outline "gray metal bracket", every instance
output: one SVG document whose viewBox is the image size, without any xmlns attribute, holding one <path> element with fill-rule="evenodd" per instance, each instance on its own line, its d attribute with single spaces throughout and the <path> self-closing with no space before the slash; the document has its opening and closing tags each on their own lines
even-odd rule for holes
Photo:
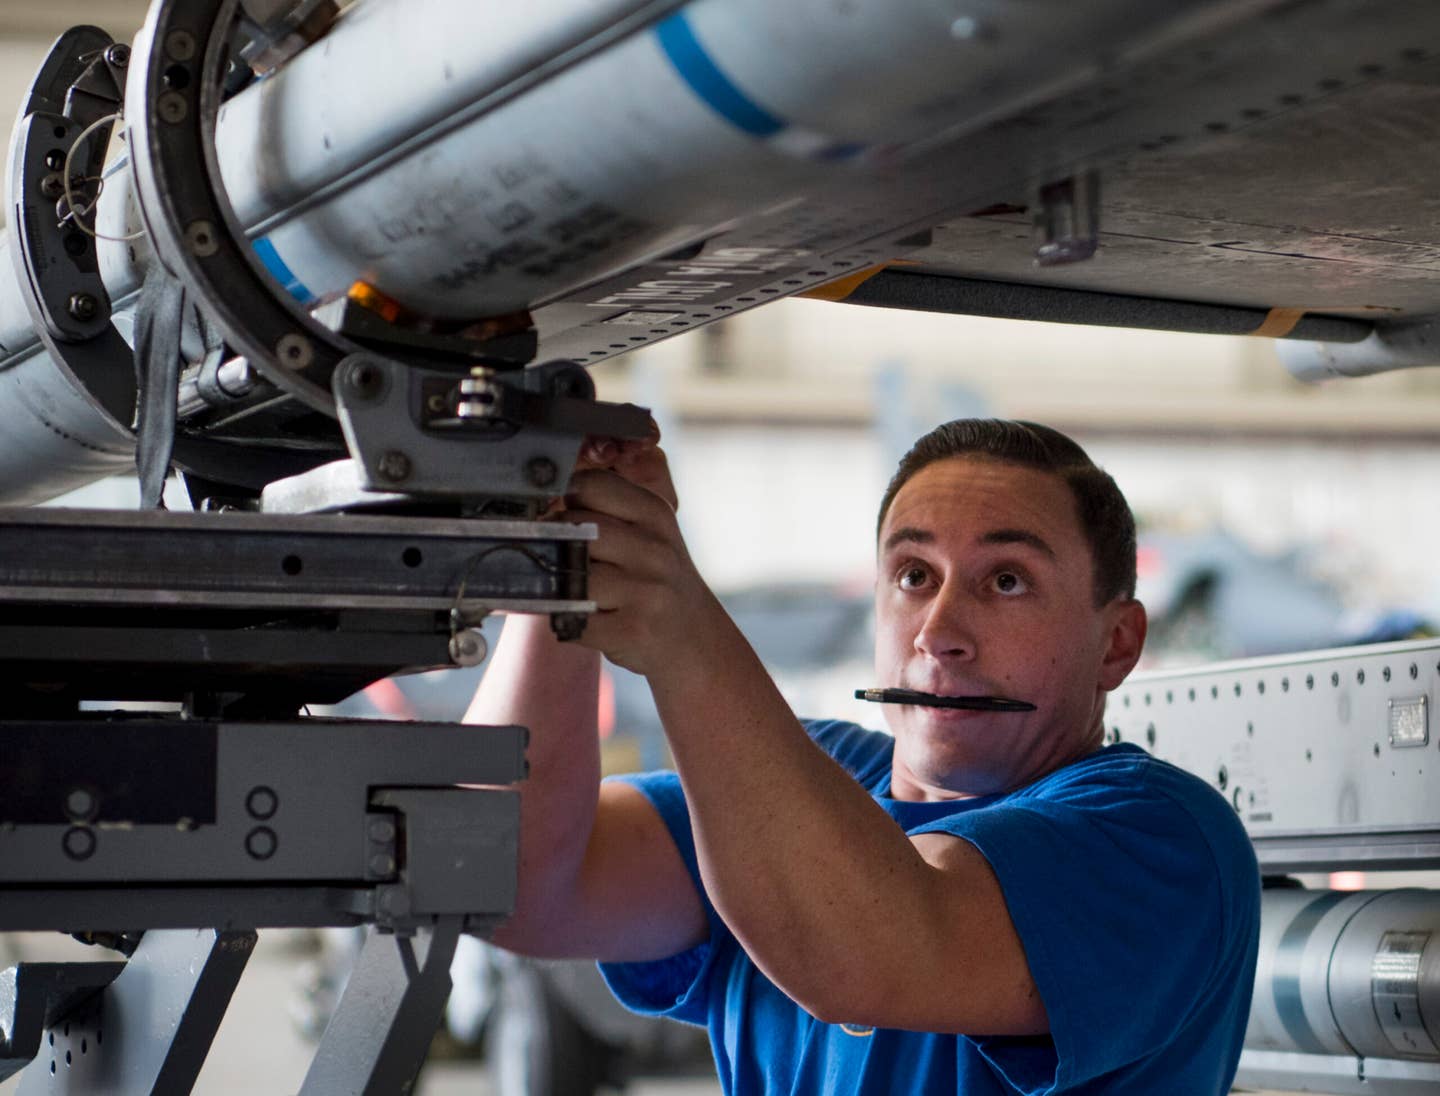
<svg viewBox="0 0 1440 1096">
<path fill-rule="evenodd" d="M 144 1093 L 160 1096 L 190 1093 L 236 986 L 256 943 L 256 933 L 180 930 L 147 933 L 129 962 L 108 987 L 70 1012 L 55 1018 L 46 1031 L 41 1055 L 25 1070 L 18 1091 L 21 1096 Z"/>
<path fill-rule="evenodd" d="M 377 790 L 371 800 L 381 820 L 395 818 L 393 845 L 379 853 L 381 860 L 371 868 L 382 867 L 387 856 L 393 854 L 398 870 L 378 875 L 397 874 L 397 882 L 377 888 L 375 919 L 383 928 L 405 930 L 427 924 L 433 916 L 464 916 L 466 929 L 482 931 L 498 925 L 515 905 L 518 868 L 515 856 L 519 841 L 520 811 L 519 792 L 495 789 L 481 794 L 470 788 L 392 788 Z M 371 823 L 371 840 L 377 836 Z"/>
<path fill-rule="evenodd" d="M 9 166 L 10 251 L 25 302 L 39 336 L 55 362 L 120 430 L 129 430 L 135 407 L 135 384 L 130 347 L 111 323 L 111 303 L 100 273 L 95 239 L 76 224 L 93 208 L 113 123 L 103 120 L 120 109 L 130 49 L 95 27 L 78 27 L 61 36 L 44 62 L 23 108 L 12 143 Z M 72 193 L 90 198 L 84 213 L 68 206 L 65 185 L 66 161 L 73 161 Z M 74 150 L 82 135 L 87 143 L 83 150 Z"/>
<path fill-rule="evenodd" d="M 333 383 L 336 408 L 348 447 L 354 456 L 358 481 L 365 490 L 456 497 L 478 496 L 541 500 L 563 495 L 586 434 L 641 440 L 651 432 L 649 412 L 632 405 L 597 403 L 591 376 L 575 362 L 557 361 L 521 370 L 472 369 L 468 374 L 419 369 L 372 354 L 355 354 L 338 365 Z"/>
<path fill-rule="evenodd" d="M 4 1080 L 29 1065 L 39 1052 L 46 1031 L 111 984 L 124 968 L 123 962 L 96 962 L 92 963 L 24 963 L 0 972 L 0 1080 Z"/>
<path fill-rule="evenodd" d="M 378 1096 L 409 1092 L 440 1023 L 451 986 L 449 970 L 461 929 L 462 917 L 446 916 L 408 936 L 371 928 L 336 1012 L 326 1030 L 301 1090 L 301 1096 L 332 1096 L 337 1093 Z"/>
</svg>

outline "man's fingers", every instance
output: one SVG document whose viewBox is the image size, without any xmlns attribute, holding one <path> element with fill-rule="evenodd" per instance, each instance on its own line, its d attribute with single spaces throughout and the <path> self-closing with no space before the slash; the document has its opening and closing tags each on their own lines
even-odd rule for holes
<svg viewBox="0 0 1440 1096">
<path fill-rule="evenodd" d="M 588 584 L 588 598 L 595 602 L 600 613 L 611 613 L 626 603 L 627 596 L 632 594 L 636 584 L 633 579 L 629 577 L 621 566 L 605 561 L 592 561 Z"/>
<path fill-rule="evenodd" d="M 578 524 L 595 524 L 598 532 L 597 539 L 588 543 L 588 555 L 590 560 L 631 566 L 642 565 L 656 555 L 658 545 L 655 536 L 641 527 L 608 514 L 600 512 L 569 508 L 564 515 L 566 521 Z"/>
<path fill-rule="evenodd" d="M 632 443 L 632 447 L 624 449 L 616 461 L 612 469 L 631 482 L 643 487 L 665 500 L 672 510 L 678 510 L 678 498 L 668 466 L 668 459 L 663 449 L 654 444 Z"/>
<path fill-rule="evenodd" d="M 616 472 L 604 470 L 589 470 L 575 473 L 565 500 L 567 510 L 588 510 L 610 515 L 632 523 L 663 526 L 673 522 L 674 508 L 669 502 L 647 487 L 633 482 Z"/>
<path fill-rule="evenodd" d="M 584 470 L 611 467 L 622 453 L 621 443 L 615 438 L 590 436 L 586 438 L 582 445 L 577 462 L 577 470 Z"/>
<path fill-rule="evenodd" d="M 609 470 L 663 498 L 673 510 L 678 508 L 678 498 L 669 472 L 667 458 L 659 446 L 661 434 L 658 425 L 651 419 L 649 436 L 641 439 L 622 439 L 593 435 L 584 438 L 576 464 L 575 474 L 597 470 Z"/>
<path fill-rule="evenodd" d="M 657 447 L 660 440 L 660 430 L 652 417 L 649 422 L 650 435 L 642 439 L 622 439 L 599 435 L 588 435 L 582 444 L 576 469 L 610 468 L 630 455 Z"/>
</svg>

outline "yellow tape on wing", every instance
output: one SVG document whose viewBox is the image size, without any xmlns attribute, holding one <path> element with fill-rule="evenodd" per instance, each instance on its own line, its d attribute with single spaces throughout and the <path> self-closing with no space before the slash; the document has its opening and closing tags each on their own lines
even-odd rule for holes
<svg viewBox="0 0 1440 1096">
<path fill-rule="evenodd" d="M 864 283 L 887 268 L 890 264 L 882 264 L 851 273 L 798 294 L 800 298 L 837 302 L 843 301 Z"/>
<path fill-rule="evenodd" d="M 1288 336 L 1295 328 L 1306 313 L 1307 309 L 1295 308 L 1271 308 L 1261 325 L 1248 334 L 1252 336 L 1266 338 L 1282 338 Z"/>
</svg>

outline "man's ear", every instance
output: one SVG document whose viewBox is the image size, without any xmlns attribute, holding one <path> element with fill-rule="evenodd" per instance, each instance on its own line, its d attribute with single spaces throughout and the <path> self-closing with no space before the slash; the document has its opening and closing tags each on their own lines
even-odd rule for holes
<svg viewBox="0 0 1440 1096">
<path fill-rule="evenodd" d="M 1118 687 L 1134 668 L 1140 658 L 1147 632 L 1148 620 L 1143 604 L 1132 598 L 1115 600 L 1102 611 L 1106 615 L 1107 643 L 1100 669 L 1099 684 L 1102 690 L 1108 692 Z"/>
</svg>

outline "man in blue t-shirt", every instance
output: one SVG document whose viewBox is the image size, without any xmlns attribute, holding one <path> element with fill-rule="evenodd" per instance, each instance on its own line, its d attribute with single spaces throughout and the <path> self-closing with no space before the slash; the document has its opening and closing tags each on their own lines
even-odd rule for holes
<svg viewBox="0 0 1440 1096">
<path fill-rule="evenodd" d="M 531 726 L 531 777 L 522 790 L 521 874 L 516 913 L 495 940 L 535 955 L 596 957 L 626 1004 L 707 1025 L 727 1093 L 877 1092 L 1203 1094 L 1227 1092 L 1239 1056 L 1253 979 L 1260 905 L 1256 860 L 1232 810 L 1202 782 L 1129 746 L 1101 747 L 1105 698 L 1137 664 L 1146 632 L 1145 610 L 1135 599 L 1134 518 L 1115 484 L 1068 437 L 1036 424 L 963 419 L 929 433 L 904 457 L 879 509 L 875 684 L 943 698 L 986 697 L 1024 701 L 1029 711 L 938 707 L 921 697 L 883 708 L 893 737 L 846 724 L 798 722 L 687 557 L 662 453 L 655 445 L 595 445 L 566 502 L 565 520 L 597 524 L 590 592 L 599 606 L 580 645 L 558 645 L 534 617 L 511 620 L 469 717 Z M 678 771 L 599 784 L 595 734 L 598 651 L 649 679 Z"/>
</svg>

